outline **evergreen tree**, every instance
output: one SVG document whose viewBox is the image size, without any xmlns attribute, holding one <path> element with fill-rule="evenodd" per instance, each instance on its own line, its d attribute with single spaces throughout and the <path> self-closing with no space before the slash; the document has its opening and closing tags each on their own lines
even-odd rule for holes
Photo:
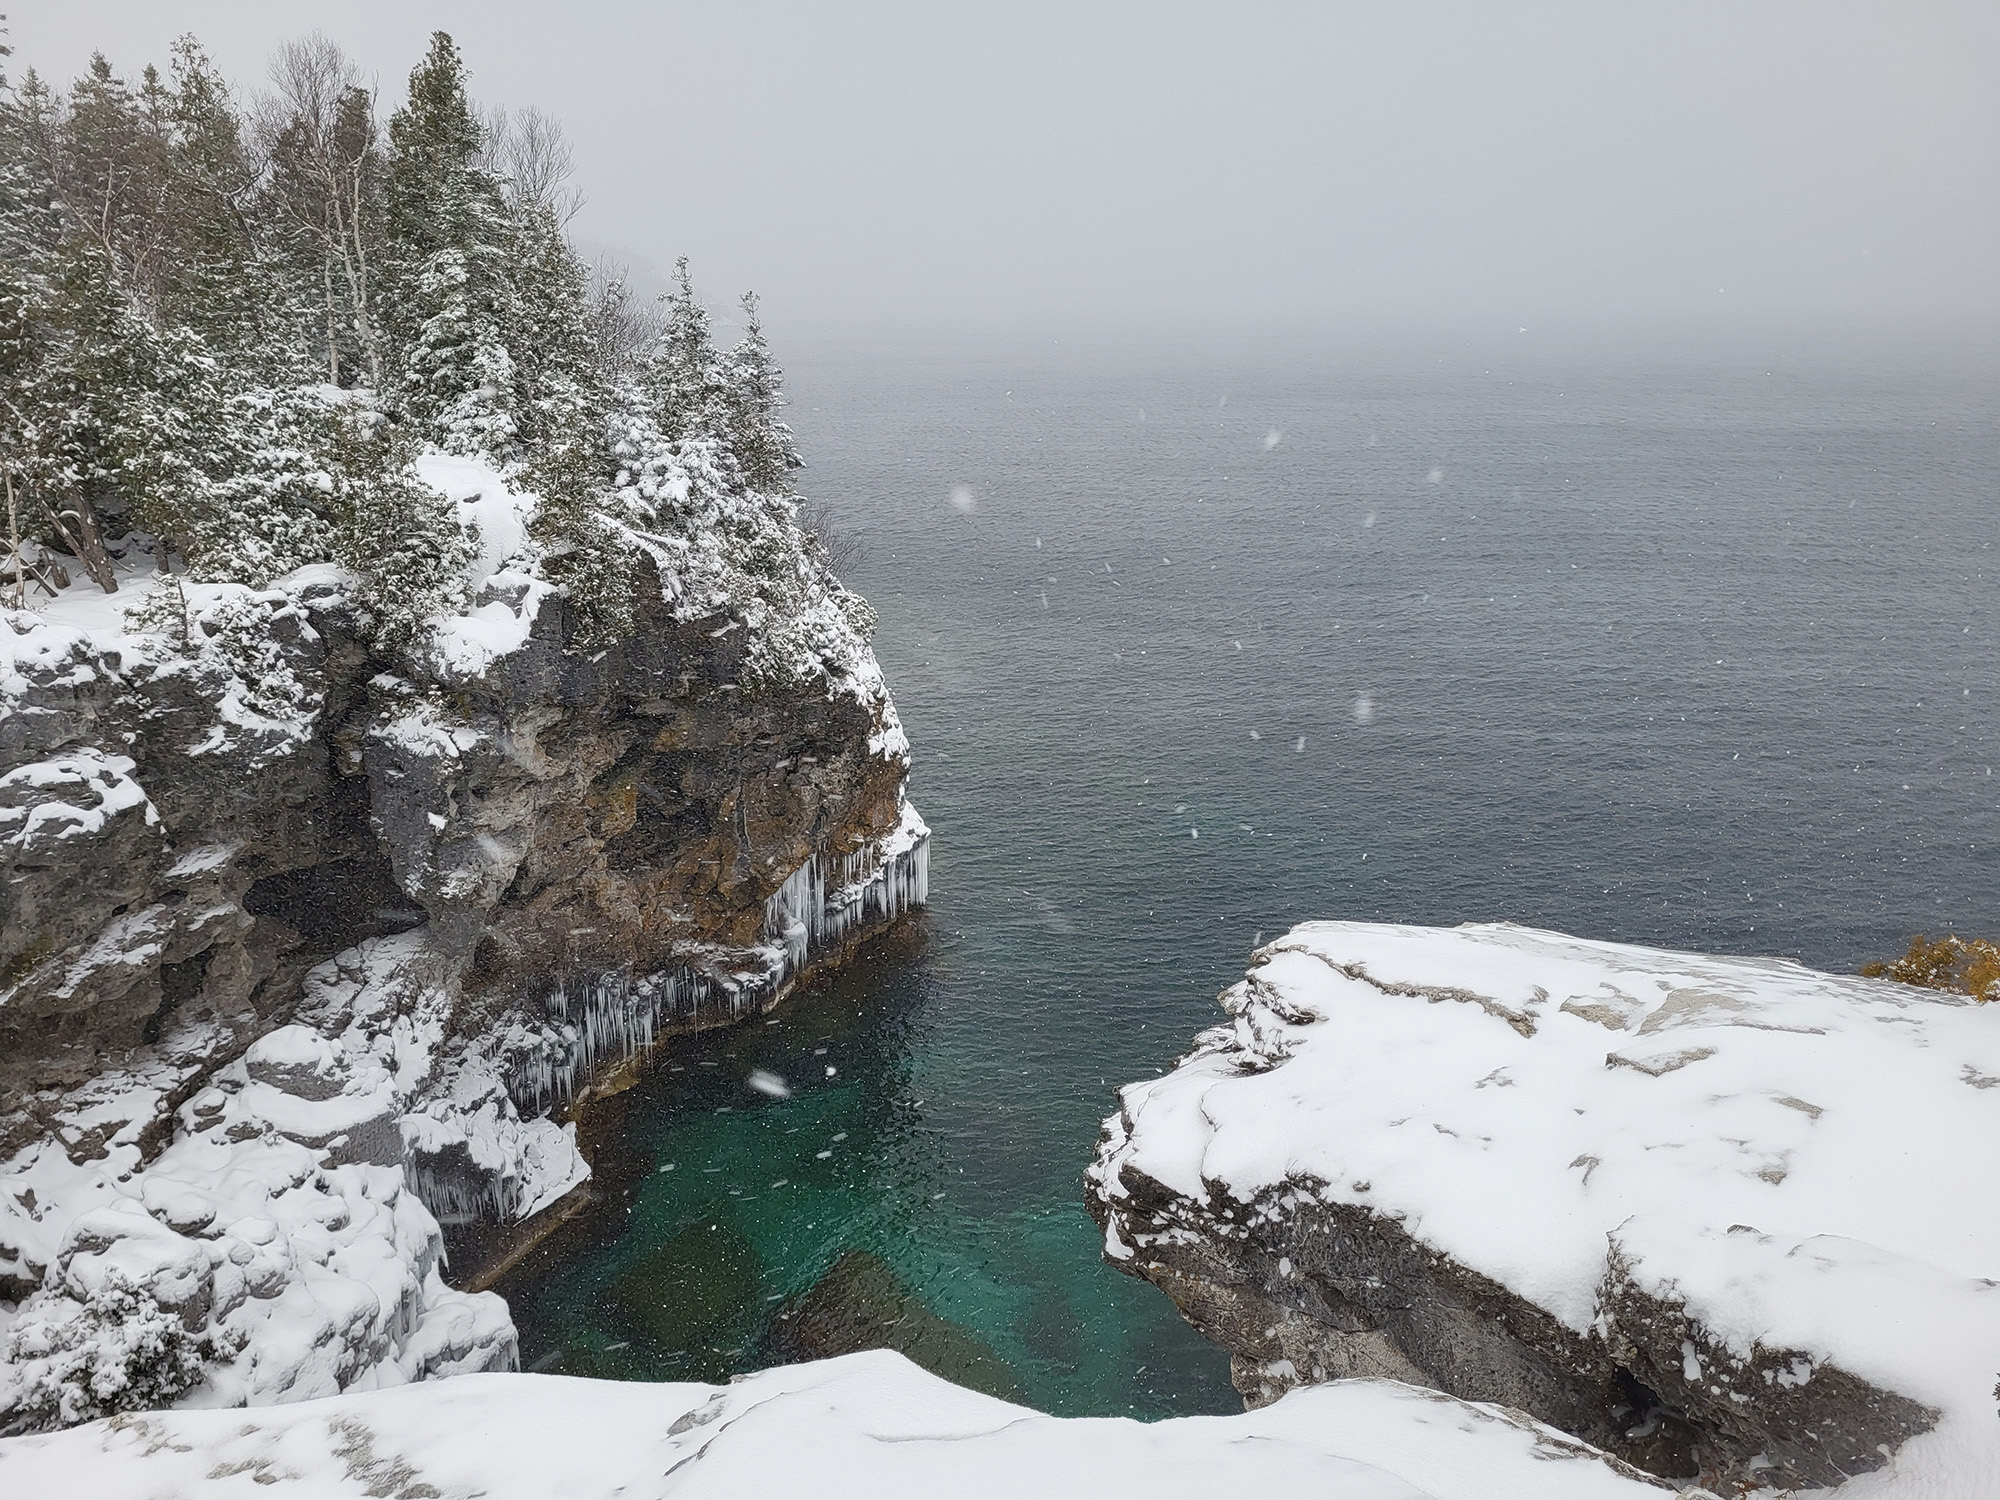
<svg viewBox="0 0 2000 1500">
<path fill-rule="evenodd" d="M 485 452 L 502 461 L 517 456 L 520 427 L 516 364 L 507 338 L 517 316 L 508 272 L 509 224 L 499 183 L 480 165 L 484 135 L 466 94 L 464 66 L 449 35 L 434 33 L 429 52 L 411 75 L 408 102 L 391 118 L 385 209 L 390 245 L 390 302 L 403 346 L 398 350 L 398 394 L 404 406 L 439 443 L 457 452 Z"/>
<path fill-rule="evenodd" d="M 566 434 L 583 430 L 601 431 L 610 400 L 609 380 L 596 359 L 588 297 L 588 272 L 563 235 L 552 211 L 545 206 L 530 206 L 514 226 L 510 262 L 515 285 L 513 347 L 518 350 L 517 377 L 519 431 L 525 447 L 564 440 Z"/>
<path fill-rule="evenodd" d="M 133 308 L 107 255 L 97 245 L 66 243 L 42 259 L 34 280 L 17 282 L 9 340 L 12 356 L 6 403 L 11 466 L 38 536 L 75 555 L 95 582 L 109 593 L 117 587 L 104 543 L 106 514 L 121 533 L 125 519 L 158 529 L 171 521 L 170 489 L 157 507 L 134 506 L 140 476 L 169 450 L 157 425 L 156 372 L 161 351 L 152 327 Z"/>
<path fill-rule="evenodd" d="M 575 435 L 547 443 L 524 465 L 521 481 L 541 498 L 532 523 L 532 535 L 542 550 L 541 567 L 545 576 L 562 587 L 575 613 L 577 626 L 571 644 L 586 651 L 615 640 L 629 631 L 636 606 L 635 557 L 625 533 L 604 512 L 606 454 L 586 436 Z"/>
<path fill-rule="evenodd" d="M 10 551 L 50 545 L 111 590 L 120 536 L 199 578 L 266 586 L 306 563 L 334 559 L 352 573 L 360 625 L 384 651 L 401 648 L 435 616 L 464 606 L 472 544 L 454 502 L 422 482 L 413 461 L 428 444 L 492 459 L 536 502 L 529 560 L 569 598 L 575 649 L 594 650 L 632 629 L 642 580 L 683 620 L 727 615 L 748 628 L 747 682 L 853 669 L 872 618 L 830 575 L 826 553 L 802 531 L 790 479 L 801 463 L 783 414 L 782 379 L 749 296 L 743 340 L 719 355 L 684 259 L 658 309 L 637 307 L 619 275 L 591 275 L 563 231 L 577 203 L 559 130 L 533 110 L 480 122 L 452 39 L 439 32 L 411 76 L 409 98 L 378 135 L 372 95 L 335 45 L 313 36 L 280 51 L 272 93 L 246 122 L 226 84 L 191 38 L 176 44 L 169 77 L 149 68 L 130 86 L 101 55 L 68 90 L 0 77 L 0 488 L 13 493 Z M 261 628 L 249 613 L 223 634 L 249 643 Z"/>
<path fill-rule="evenodd" d="M 727 440 L 747 486 L 773 495 L 791 490 L 791 474 L 803 466 L 790 429 L 779 417 L 783 407 L 782 376 L 763 334 L 756 295 L 747 292 L 740 301 L 745 315 L 745 335 L 723 363 L 721 379 Z"/>
<path fill-rule="evenodd" d="M 202 497 L 180 542 L 191 572 L 198 578 L 238 581 L 260 589 L 299 567 L 326 559 L 336 552 L 332 516 L 339 447 L 338 424 L 351 419 L 329 408 L 317 392 L 293 388 L 253 388 L 228 397 L 218 405 L 203 472 L 198 475 Z"/>
<path fill-rule="evenodd" d="M 420 480 L 412 466 L 416 446 L 376 412 L 358 409 L 334 428 L 331 506 L 334 555 L 358 578 L 362 622 L 379 648 L 396 649 L 415 637 L 429 617 L 462 608 L 466 600 L 466 570 L 473 544 L 458 520 L 455 503 Z"/>
<path fill-rule="evenodd" d="M 504 461 L 518 454 L 520 433 L 516 366 L 487 298 L 481 295 L 472 261 L 459 249 L 438 250 L 423 262 L 405 308 L 425 314 L 404 354 L 401 394 L 407 408 L 447 450 L 470 455 L 483 453 Z"/>
<path fill-rule="evenodd" d="M 171 205 L 169 250 L 162 257 L 156 318 L 161 325 L 188 327 L 215 353 L 226 356 L 244 373 L 268 348 L 270 328 L 263 315 L 271 300 L 261 275 L 244 210 L 258 173 L 249 157 L 228 87 L 193 37 L 183 37 L 174 44 L 174 85 L 167 104 L 170 124 L 165 177 Z"/>
<path fill-rule="evenodd" d="M 669 440 L 682 440 L 715 435 L 724 425 L 724 393 L 707 313 L 695 296 L 686 256 L 677 260 L 675 288 L 663 298 L 663 324 L 645 371 L 644 384 L 656 423 Z"/>
</svg>

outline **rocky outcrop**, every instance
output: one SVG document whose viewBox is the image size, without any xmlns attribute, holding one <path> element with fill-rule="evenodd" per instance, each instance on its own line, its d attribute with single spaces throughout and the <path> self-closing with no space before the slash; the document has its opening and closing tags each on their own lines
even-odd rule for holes
<svg viewBox="0 0 2000 1500">
<path fill-rule="evenodd" d="M 2000 1459 L 1987 1399 L 2000 1335 L 1996 1208 L 1963 1177 L 1959 1143 L 2000 1140 L 2000 1035 L 1991 1012 L 1954 996 L 1810 972 L 1783 961 L 1714 959 L 1606 944 L 1498 925 L 1442 930 L 1315 922 L 1260 950 L 1246 980 L 1222 996 L 1230 1017 L 1163 1078 L 1125 1088 L 1086 1182 L 1111 1263 L 1162 1288 L 1196 1327 L 1231 1351 L 1234 1380 L 1253 1407 L 1299 1385 L 1373 1375 L 1518 1408 L 1670 1480 L 1791 1487 L 1851 1482 L 1860 1493 L 1971 1495 Z"/>
<path fill-rule="evenodd" d="M 221 1399 L 259 1400 L 514 1358 L 499 1299 L 453 1299 L 437 1276 L 439 1220 L 525 1218 L 586 1177 L 572 1132 L 549 1117 L 666 1034 L 768 1010 L 796 980 L 924 899 L 928 833 L 903 796 L 908 747 L 865 645 L 781 680 L 748 671 L 750 632 L 726 612 L 695 618 L 639 557 L 639 618 L 617 643 L 581 651 L 567 602 L 542 581 L 501 567 L 483 578 L 470 608 L 390 656 L 365 643 L 336 571 L 309 568 L 270 592 L 139 579 L 113 600 L 73 591 L 43 614 L 7 616 L 0 671 L 0 1333 L 77 1316 L 93 1290 L 74 1220 L 88 1202 L 125 1216 L 131 1270 L 200 1338 Z M 236 1267 L 274 1256 L 298 1270 L 273 1297 L 312 1283 L 333 1307 L 343 1233 L 370 1240 L 388 1269 L 314 1335 L 240 1317 Z M 199 1226 L 172 1216 L 204 1194 L 195 1163 L 213 1176 L 285 1179 L 261 1214 L 223 1193 Z M 14 1383 L 37 1346 L 15 1337 L 0 1370 L 0 1423 Z M 451 1343 L 426 1320 L 471 1308 L 478 1326 Z M 116 610 L 152 589 L 143 632 Z"/>
</svg>

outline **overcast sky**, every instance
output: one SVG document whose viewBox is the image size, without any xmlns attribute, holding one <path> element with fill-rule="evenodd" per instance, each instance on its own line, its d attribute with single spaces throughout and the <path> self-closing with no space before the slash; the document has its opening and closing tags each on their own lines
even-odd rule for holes
<svg viewBox="0 0 2000 1500">
<path fill-rule="evenodd" d="M 756 287 L 774 327 L 820 332 L 1095 323 L 1143 328 L 1337 319 L 1526 322 L 1801 320 L 1826 326 L 1989 318 L 2000 312 L 2000 7 L 1987 0 L 1726 0 L 1259 4 L 930 3 L 293 3 L 289 0 L 13 0 L 14 63 L 68 79 L 100 48 L 124 73 L 165 58 L 173 35 L 192 30 L 240 87 L 257 86 L 274 43 L 317 26 L 378 77 L 386 116 L 434 27 L 458 38 L 482 102 L 544 107 L 568 128 L 588 201 L 575 230 L 663 266 L 685 253 L 711 301 Z"/>
</svg>

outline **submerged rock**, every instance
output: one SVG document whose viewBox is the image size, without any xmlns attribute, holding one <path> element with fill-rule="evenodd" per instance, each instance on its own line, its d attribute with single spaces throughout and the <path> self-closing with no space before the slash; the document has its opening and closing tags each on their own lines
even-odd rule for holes
<svg viewBox="0 0 2000 1500">
<path fill-rule="evenodd" d="M 770 1342 L 773 1359 L 780 1364 L 829 1358 L 868 1350 L 891 1349 L 928 1371 L 958 1385 L 1006 1400 L 1020 1395 L 1018 1383 L 995 1351 L 976 1335 L 939 1315 L 904 1285 L 885 1261 L 870 1251 L 855 1249 L 847 1251 L 809 1291 L 783 1310 L 774 1322 Z"/>
<path fill-rule="evenodd" d="M 640 1340 L 659 1354 L 698 1353 L 726 1335 L 740 1339 L 755 1332 L 749 1321 L 762 1315 L 760 1265 L 754 1246 L 732 1227 L 714 1220 L 688 1225 L 656 1246 L 618 1276 L 608 1289 L 608 1311 L 624 1337 Z M 731 1360 L 699 1361 L 695 1364 L 731 1365 Z"/>
<path fill-rule="evenodd" d="M 1449 930 L 1313 922 L 1260 950 L 1246 980 L 1222 996 L 1229 1017 L 1163 1078 L 1125 1087 L 1086 1180 L 1110 1262 L 1162 1288 L 1198 1328 L 1231 1351 L 1235 1382 L 1254 1406 L 1299 1385 L 1372 1374 L 1517 1407 L 1664 1476 L 1800 1486 L 1852 1482 L 1853 1493 L 1971 1495 L 2000 1468 L 1989 1395 L 2000 1338 L 2000 1207 L 1967 1176 L 2000 1137 L 2000 1013 L 1949 995 L 1814 973 L 1786 961 L 1695 957 L 1490 924 Z"/>
</svg>

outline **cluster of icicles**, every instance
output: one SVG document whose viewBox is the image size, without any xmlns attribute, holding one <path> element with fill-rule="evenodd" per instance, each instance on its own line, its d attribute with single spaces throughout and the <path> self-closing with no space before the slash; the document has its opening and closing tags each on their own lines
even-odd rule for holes
<svg viewBox="0 0 2000 1500">
<path fill-rule="evenodd" d="M 885 855 L 873 846 L 831 860 L 817 853 L 789 877 L 765 904 L 765 933 L 784 943 L 788 974 L 804 966 L 810 957 L 843 943 L 850 935 L 885 924 L 927 900 L 929 851 L 927 834 L 918 836 L 904 848 Z M 836 878 L 829 880 L 829 862 Z"/>
<path fill-rule="evenodd" d="M 457 1169 L 439 1164 L 436 1159 L 419 1152 L 407 1152 L 404 1165 L 405 1179 L 409 1187 L 441 1225 L 460 1225 L 478 1222 L 510 1222 L 521 1208 L 522 1185 L 515 1175 L 496 1172 Z"/>
<path fill-rule="evenodd" d="M 873 846 L 838 858 L 816 853 L 766 901 L 764 926 L 771 962 L 767 968 L 724 971 L 690 965 L 637 978 L 622 970 L 561 984 L 545 1000 L 550 1024 L 544 1045 L 532 1048 L 513 1074 L 510 1091 L 522 1112 L 537 1114 L 573 1099 L 579 1084 L 603 1067 L 649 1051 L 662 1033 L 727 1024 L 762 1008 L 771 995 L 816 956 L 924 904 L 928 894 L 929 836 L 923 834 L 887 852 Z"/>
</svg>

